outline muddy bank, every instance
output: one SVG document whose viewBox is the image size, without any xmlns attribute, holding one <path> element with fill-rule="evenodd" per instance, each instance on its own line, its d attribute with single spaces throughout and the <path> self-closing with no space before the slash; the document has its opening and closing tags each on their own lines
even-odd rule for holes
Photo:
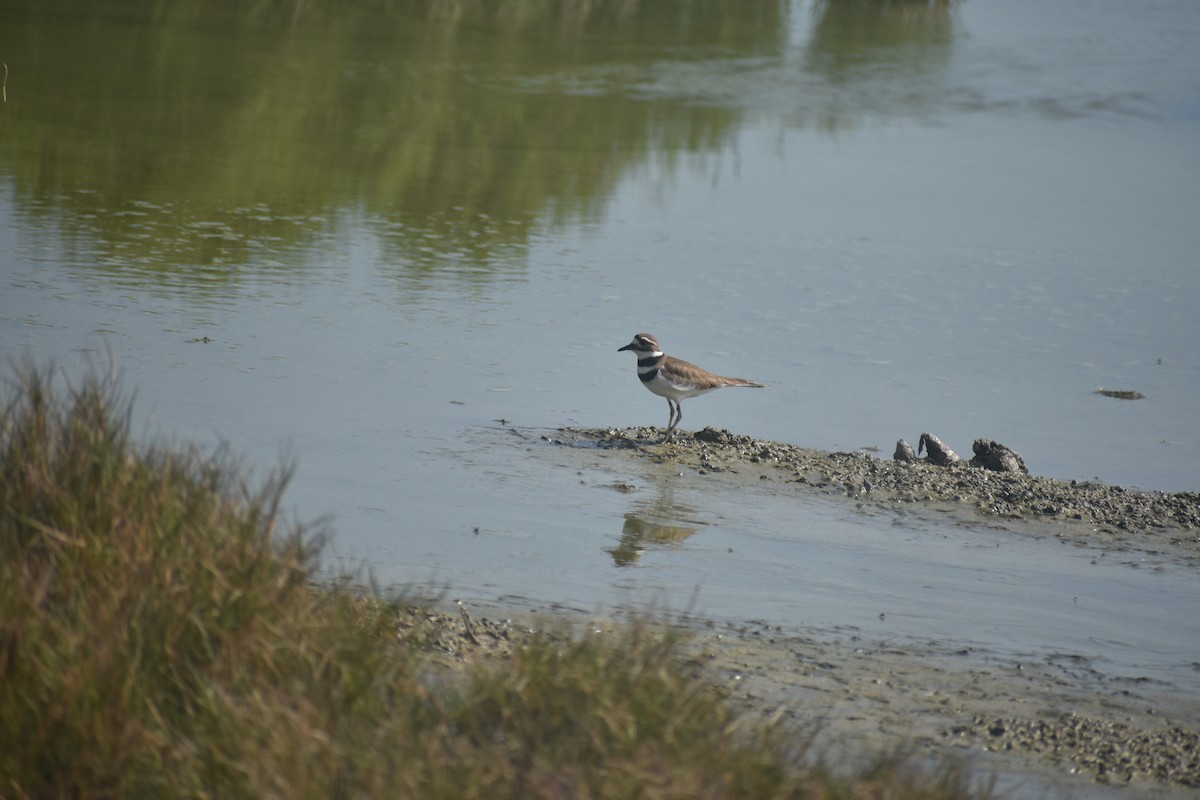
<svg viewBox="0 0 1200 800">
<path fill-rule="evenodd" d="M 887 504 L 920 503 L 950 507 L 959 512 L 1030 521 L 1048 527 L 1056 535 L 1155 550 L 1163 549 L 1200 561 L 1200 493 L 1149 492 L 1090 482 L 1064 481 L 1016 472 L 995 472 L 972 466 L 965 461 L 942 467 L 922 461 L 906 463 L 861 452 L 828 452 L 738 435 L 710 428 L 693 433 L 680 431 L 673 441 L 660 442 L 661 432 L 652 428 L 602 429 L 563 429 L 557 431 L 557 440 L 565 444 L 586 444 L 603 449 L 620 449 L 657 462 L 669 462 L 701 474 L 730 474 L 745 478 L 795 484 L 798 490 L 843 495 L 859 502 Z"/>
<path fill-rule="evenodd" d="M 693 637 L 685 656 L 697 671 L 726 690 L 731 701 L 748 714 L 785 722 L 831 757 L 852 759 L 896 748 L 913 748 L 919 755 L 967 759 L 981 778 L 995 773 L 1005 796 L 1150 798 L 1194 796 L 1200 781 L 1200 696 L 1155 679 L 1115 675 L 1086 655 L 1051 650 L 1019 659 L 931 640 L 890 638 L 883 632 L 813 630 L 799 624 L 785 628 L 749 620 L 740 624 L 683 618 Z M 599 452 L 605 460 L 642 460 L 701 477 L 717 493 L 768 483 L 772 494 L 825 494 L 859 506 L 932 508 L 964 520 L 1002 520 L 1001 527 L 1015 533 L 1058 537 L 1090 549 L 1162 553 L 1162 560 L 1192 566 L 1200 563 L 1200 494 L 1140 491 L 1094 483 L 1063 481 L 1015 472 L 990 472 L 962 462 L 945 468 L 920 461 L 910 464 L 866 453 L 830 453 L 708 429 L 663 443 L 656 428 L 509 430 L 513 435 L 548 446 Z M 485 644 L 493 638 L 501 654 L 519 646 L 521 623 L 477 638 Z M 454 658 L 472 659 L 489 649 L 469 640 Z M 509 609 L 486 608 L 479 615 L 493 618 L 520 617 Z M 446 620 L 451 627 L 462 623 L 452 615 Z M 567 614 L 577 623 L 584 615 Z"/>
<path fill-rule="evenodd" d="M 695 636 L 690 654 L 697 669 L 729 691 L 730 699 L 749 713 L 785 720 L 801 731 L 815 731 L 817 746 L 836 757 L 914 746 L 920 754 L 968 758 L 980 775 L 997 774 L 1008 796 L 1193 797 L 1200 784 L 1200 696 L 1151 679 L 1114 676 L 1094 668 L 1086 656 L 1053 653 L 1022 663 L 928 641 L 899 641 L 853 634 L 832 637 L 800 627 L 790 631 L 751 621 L 735 627 L 692 620 Z M 719 492 L 768 481 L 780 492 L 815 493 L 840 497 L 859 506 L 913 504 L 968 519 L 999 519 L 1008 531 L 1061 538 L 1088 548 L 1161 554 L 1164 559 L 1192 566 L 1200 563 L 1200 494 L 1149 492 L 1089 482 L 1064 481 L 1016 472 L 992 472 L 961 462 L 944 468 L 923 461 L 905 463 L 863 452 L 827 452 L 705 429 L 662 444 L 660 429 L 564 429 L 540 436 L 555 446 L 592 448 L 615 457 L 642 459 L 703 477 Z"/>
<path fill-rule="evenodd" d="M 814 752 L 837 763 L 848 763 L 903 748 L 921 757 L 965 760 L 982 784 L 993 778 L 1006 796 L 1148 798 L 1191 796 L 1200 784 L 1200 701 L 1165 687 L 1134 680 L 1105 678 L 1072 661 L 1042 663 L 988 662 L 934 646 L 865 641 L 851 635 L 840 641 L 821 640 L 759 623 L 722 626 L 696 619 L 679 619 L 691 637 L 680 656 L 705 679 L 723 688 L 732 704 L 749 716 L 781 722 L 812 744 Z M 620 621 L 569 616 L 535 617 L 488 607 L 468 612 L 461 606 L 450 612 L 412 608 L 401 613 L 399 636 L 428 648 L 448 674 L 483 663 L 504 663 L 535 630 L 552 630 L 557 635 L 603 635 Z"/>
<path fill-rule="evenodd" d="M 695 655 L 708 673 L 729 688 L 731 699 L 749 712 L 787 719 L 800 730 L 812 730 L 818 748 L 836 759 L 903 747 L 928 756 L 967 759 L 980 778 L 995 774 L 1010 796 L 1098 795 L 1100 786 L 1113 789 L 1112 797 L 1183 796 L 1200 785 L 1200 701 L 1167 687 L 1099 676 L 1077 663 L 1029 663 L 981 660 L 970 654 L 939 650 L 935 645 L 858 640 L 855 636 L 833 643 L 751 623 L 736 630 L 709 633 L 696 640 Z"/>
</svg>

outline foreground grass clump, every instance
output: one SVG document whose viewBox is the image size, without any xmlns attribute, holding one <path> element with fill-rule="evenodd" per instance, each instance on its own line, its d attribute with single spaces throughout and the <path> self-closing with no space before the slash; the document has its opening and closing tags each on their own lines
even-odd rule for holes
<svg viewBox="0 0 1200 800">
<path fill-rule="evenodd" d="M 922 777 L 897 763 L 855 777 L 838 777 L 802 764 L 804 752 L 790 748 L 782 733 L 736 718 L 713 689 L 683 666 L 675 634 L 645 623 L 606 635 L 530 634 L 510 654 L 451 669 L 415 636 L 398 636 L 398 620 L 412 611 L 399 603 L 358 597 L 346 588 L 315 588 L 311 580 L 319 549 L 319 534 L 280 519 L 287 469 L 254 487 L 230 457 L 131 441 L 129 407 L 111 382 L 86 377 L 79 386 L 62 388 L 46 374 L 27 366 L 6 389 L 0 429 L 0 797 L 418 797 L 422 798 L 697 797 L 964 797 L 959 773 Z"/>
</svg>

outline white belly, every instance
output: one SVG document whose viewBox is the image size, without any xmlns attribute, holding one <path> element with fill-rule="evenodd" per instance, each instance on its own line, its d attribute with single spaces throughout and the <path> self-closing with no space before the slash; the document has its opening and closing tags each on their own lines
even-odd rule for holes
<svg viewBox="0 0 1200 800">
<path fill-rule="evenodd" d="M 712 391 L 718 387 L 700 388 L 693 386 L 675 384 L 664 378 L 661 372 L 652 380 L 643 384 L 654 394 L 670 399 L 677 400 L 701 395 Z"/>
</svg>

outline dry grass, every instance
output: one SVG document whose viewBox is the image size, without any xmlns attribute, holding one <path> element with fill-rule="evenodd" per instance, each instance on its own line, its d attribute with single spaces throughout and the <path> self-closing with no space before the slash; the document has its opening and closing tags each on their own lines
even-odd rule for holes
<svg viewBox="0 0 1200 800">
<path fill-rule="evenodd" d="M 417 640 L 396 635 L 402 604 L 376 597 L 364 599 L 344 588 L 315 588 L 311 581 L 322 533 L 282 520 L 279 509 L 288 474 L 286 467 L 255 486 L 231 456 L 131 441 L 129 405 L 111 381 L 92 377 L 61 389 L 48 373 L 26 365 L 8 382 L 0 428 L 0 797 L 272 797 L 567 798 L 966 797 L 964 775 L 952 768 L 922 774 L 896 758 L 857 776 L 835 776 L 805 763 L 805 752 L 787 732 L 736 717 L 714 689 L 683 666 L 675 634 L 659 623 L 632 624 L 614 636 L 533 635 L 507 656 L 447 676 Z"/>
</svg>

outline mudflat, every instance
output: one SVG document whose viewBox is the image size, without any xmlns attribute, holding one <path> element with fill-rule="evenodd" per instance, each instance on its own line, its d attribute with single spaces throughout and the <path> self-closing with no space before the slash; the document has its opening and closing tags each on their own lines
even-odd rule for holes
<svg viewBox="0 0 1200 800">
<path fill-rule="evenodd" d="M 555 434 L 555 440 L 567 445 L 586 443 L 599 449 L 628 451 L 632 456 L 677 465 L 680 469 L 721 476 L 731 490 L 744 481 L 769 481 L 807 491 L 843 496 L 858 503 L 894 504 L 920 504 L 971 517 L 1003 518 L 1008 528 L 1021 528 L 1035 535 L 1049 534 L 1114 550 L 1134 549 L 1168 555 L 1189 563 L 1200 563 L 1200 492 L 1170 493 L 1138 490 L 1094 482 L 1065 481 L 1018 472 L 998 472 L 970 465 L 966 459 L 941 467 L 922 459 L 908 463 L 863 452 L 831 452 L 743 436 L 709 427 L 694 433 L 682 432 L 669 441 L 661 442 L 662 433 L 653 428 L 596 429 L 561 428 Z"/>
<path fill-rule="evenodd" d="M 859 641 L 852 637 L 837 642 L 765 625 L 718 626 L 694 617 L 671 620 L 685 629 L 688 639 L 680 654 L 701 677 L 724 689 L 731 704 L 749 717 L 782 725 L 808 744 L 813 755 L 850 767 L 891 752 L 964 763 L 981 786 L 992 784 L 1005 797 L 1193 798 L 1200 785 L 1200 699 L 1165 686 L 1105 677 L 1067 659 L 1061 663 L 988 662 L 931 646 Z M 416 635 L 440 652 L 446 673 L 510 657 L 534 631 L 552 631 L 559 635 L 606 635 L 621 619 L 523 613 L 489 606 L 455 614 L 412 608 L 401 622 L 401 636 Z"/>
<path fill-rule="evenodd" d="M 810 739 L 814 754 L 848 763 L 904 748 L 918 757 L 964 759 L 981 782 L 993 780 L 1006 796 L 1151 798 L 1192 797 L 1200 786 L 1200 696 L 1157 681 L 1102 674 L 1083 659 L 1066 654 L 1027 663 L 955 649 L 935 642 L 896 642 L 847 633 L 834 635 L 755 622 L 719 623 L 683 615 L 671 621 L 690 632 L 684 658 L 707 679 L 724 688 L 730 701 L 746 714 L 779 722 Z M 1147 492 L 1100 484 L 1063 481 L 1015 472 L 993 472 L 960 462 L 943 468 L 923 461 L 904 463 L 863 453 L 830 453 L 708 429 L 662 442 L 656 429 L 561 429 L 541 438 L 563 445 L 610 449 L 714 477 L 713 491 L 734 490 L 745 481 L 771 481 L 798 491 L 842 495 L 851 503 L 928 504 L 953 514 L 1002 517 L 1008 530 L 1061 537 L 1099 551 L 1145 551 L 1181 564 L 1200 564 L 1200 494 Z M 564 623 L 563 617 L 538 617 L 492 606 L 452 615 L 423 612 L 418 625 L 438 627 L 447 665 L 507 656 L 533 628 Z M 599 635 L 616 622 L 569 615 L 565 621 Z"/>
</svg>

